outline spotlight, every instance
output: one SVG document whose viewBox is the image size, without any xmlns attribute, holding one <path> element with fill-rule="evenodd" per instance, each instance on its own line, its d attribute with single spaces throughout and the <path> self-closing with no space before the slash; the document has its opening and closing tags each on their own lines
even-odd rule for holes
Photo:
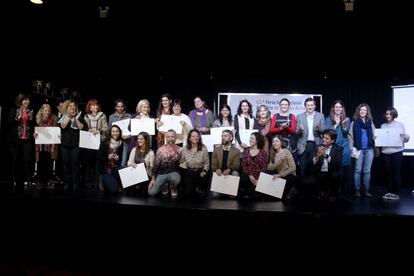
<svg viewBox="0 0 414 276">
<path fill-rule="evenodd" d="M 31 2 L 35 4 L 40 4 L 38 5 L 43 4 L 43 0 L 30 0 Z"/>
</svg>

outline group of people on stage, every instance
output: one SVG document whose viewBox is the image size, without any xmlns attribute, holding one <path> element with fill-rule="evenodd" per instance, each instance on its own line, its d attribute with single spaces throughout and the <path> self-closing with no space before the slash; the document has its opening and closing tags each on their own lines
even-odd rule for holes
<svg viewBox="0 0 414 276">
<path fill-rule="evenodd" d="M 279 112 L 272 115 L 267 105 L 260 105 L 255 113 L 250 102 L 246 99 L 241 101 L 234 117 L 230 105 L 224 104 L 220 107 L 217 119 L 201 97 L 194 97 L 194 108 L 188 115 L 184 114 L 181 100 L 172 98 L 169 94 L 161 95 L 155 117 L 156 131 L 155 136 L 141 131 L 136 137 L 124 132 L 115 122 L 127 119 L 151 118 L 151 104 L 146 98 L 139 101 L 133 114 L 127 113 L 125 103 L 122 99 L 115 100 L 115 112 L 108 117 L 102 112 L 98 99 L 88 100 L 84 111 L 80 110 L 77 102 L 70 100 L 58 104 L 58 116 L 54 115 L 49 104 L 43 104 L 35 115 L 30 106 L 30 96 L 21 94 L 16 98 L 16 108 L 11 109 L 8 121 L 8 141 L 12 156 L 12 179 L 19 191 L 35 174 L 39 180 L 39 186 L 43 187 L 55 172 L 60 163 L 63 168 L 63 187 L 68 190 L 87 189 L 100 189 L 110 193 L 117 193 L 123 190 L 129 194 L 141 194 L 153 196 L 160 194 L 186 198 L 204 197 L 209 189 L 211 174 L 240 176 L 239 197 L 259 198 L 263 196 L 255 191 L 259 176 L 263 172 L 273 175 L 273 179 L 282 178 L 287 180 L 283 198 L 288 200 L 294 197 L 314 198 L 334 202 L 340 193 L 370 197 L 371 167 L 376 152 L 375 139 L 375 129 L 369 105 L 365 103 L 358 105 L 351 120 L 346 114 L 344 103 L 339 100 L 333 102 L 328 117 L 317 111 L 315 101 L 312 97 L 305 100 L 305 112 L 296 116 L 289 111 L 290 101 L 286 98 L 279 100 Z M 382 198 L 392 200 L 399 199 L 403 146 L 397 147 L 385 147 L 381 148 L 387 176 L 388 192 Z M 118 170 L 130 166 L 135 167 L 141 163 L 145 164 L 148 181 L 123 189 Z M 61 145 L 34 144 L 38 136 L 35 127 L 59 126 L 61 130 Z M 403 123 L 394 120 L 399 116 L 397 110 L 391 106 L 385 112 L 385 121 L 380 128 L 398 129 L 402 143 L 409 141 Z M 231 126 L 235 130 L 222 130 L 220 144 L 215 145 L 211 155 L 203 143 L 201 135 L 210 134 L 210 128 Z M 100 135 L 100 150 L 79 148 L 79 136 L 81 130 Z M 162 115 L 178 116 L 183 129 L 179 135 L 173 128 L 166 131 L 159 130 L 164 123 L 161 119 Z M 250 135 L 249 144 L 241 140 L 241 130 L 258 130 Z"/>
</svg>

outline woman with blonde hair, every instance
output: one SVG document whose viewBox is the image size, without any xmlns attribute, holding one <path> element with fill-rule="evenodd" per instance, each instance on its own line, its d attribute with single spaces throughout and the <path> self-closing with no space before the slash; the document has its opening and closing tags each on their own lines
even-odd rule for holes
<svg viewBox="0 0 414 276">
<path fill-rule="evenodd" d="M 40 188 L 44 187 L 51 178 L 54 172 L 55 167 L 57 158 L 58 150 L 58 144 L 36 144 L 35 149 L 35 171 L 34 173 L 38 178 L 40 182 L 39 185 Z M 38 127 L 57 127 L 57 120 L 56 116 L 52 112 L 50 104 L 43 104 L 40 108 L 36 116 L 36 123 Z M 37 139 L 38 135 L 35 131 L 34 138 Z"/>
</svg>

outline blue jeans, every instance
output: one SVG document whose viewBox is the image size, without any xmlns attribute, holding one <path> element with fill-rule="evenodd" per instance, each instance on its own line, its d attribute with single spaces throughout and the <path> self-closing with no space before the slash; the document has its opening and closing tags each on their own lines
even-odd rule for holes
<svg viewBox="0 0 414 276">
<path fill-rule="evenodd" d="M 354 182 L 356 190 L 360 190 L 361 188 L 361 173 L 363 173 L 363 187 L 364 185 L 366 191 L 368 191 L 370 187 L 371 169 L 372 164 L 374 156 L 374 151 L 371 147 L 371 149 L 361 150 L 359 157 L 356 161 L 355 165 L 354 178 Z"/>
<path fill-rule="evenodd" d="M 121 166 L 125 168 L 126 166 L 127 168 L 128 154 L 128 144 L 124 142 L 123 145 L 123 152 L 122 157 Z"/>
<path fill-rule="evenodd" d="M 167 183 L 171 186 L 173 186 L 177 187 L 178 185 L 181 181 L 181 175 L 177 172 L 171 172 L 173 173 L 161 174 L 157 175 L 156 177 L 155 184 L 152 188 L 152 189 L 147 192 L 151 196 L 155 196 L 161 189 L 163 185 Z"/>
</svg>

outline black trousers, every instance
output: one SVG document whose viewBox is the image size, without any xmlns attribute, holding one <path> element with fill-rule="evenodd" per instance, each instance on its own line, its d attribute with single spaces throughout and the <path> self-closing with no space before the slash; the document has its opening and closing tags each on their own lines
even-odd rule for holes
<svg viewBox="0 0 414 276">
<path fill-rule="evenodd" d="M 403 155 L 403 151 L 391 154 L 382 154 L 384 163 L 388 187 L 388 192 L 396 194 L 398 195 L 401 184 L 401 171 Z"/>
<path fill-rule="evenodd" d="M 41 182 L 41 184 L 46 184 L 48 180 L 52 179 L 53 169 L 53 161 L 51 157 L 51 154 L 47 151 L 40 151 L 39 154 L 39 160 L 37 166 L 37 173 L 39 178 Z"/>
<path fill-rule="evenodd" d="M 12 157 L 12 181 L 16 181 L 16 188 L 21 190 L 24 186 L 24 182 L 28 181 L 31 176 L 33 172 L 33 164 L 34 146 L 32 140 L 26 140 L 18 139 L 17 144 L 10 144 L 10 149 Z"/>
<path fill-rule="evenodd" d="M 310 172 L 309 171 L 309 160 L 311 160 L 315 153 L 316 148 L 317 146 L 315 142 L 311 142 L 309 140 L 306 144 L 306 147 L 304 152 L 300 155 L 299 154 L 300 171 L 300 179 L 303 180 L 309 177 Z"/>
<path fill-rule="evenodd" d="M 203 177 L 200 176 L 201 170 L 193 171 L 195 170 L 190 170 L 186 169 L 184 173 L 184 185 L 183 189 L 185 198 L 190 199 L 194 198 L 196 196 L 205 196 L 206 194 L 206 190 L 208 186 L 208 173 Z"/>
<path fill-rule="evenodd" d="M 303 183 L 302 188 L 302 192 L 304 192 L 306 197 L 312 197 L 320 195 L 327 197 L 332 196 L 336 197 L 338 195 L 339 189 L 341 185 L 341 175 L 340 171 L 335 171 L 331 172 L 318 172 L 314 175 L 312 175 L 306 179 Z"/>
<path fill-rule="evenodd" d="M 99 152 L 98 150 L 88 149 L 83 149 L 82 163 L 83 167 L 84 177 L 84 187 L 88 189 L 98 189 L 99 181 Z"/>
<path fill-rule="evenodd" d="M 75 190 L 79 188 L 80 176 L 80 148 L 76 147 L 63 147 L 62 145 L 61 149 L 63 165 L 64 183 L 65 188 L 69 189 L 73 189 Z"/>
</svg>

